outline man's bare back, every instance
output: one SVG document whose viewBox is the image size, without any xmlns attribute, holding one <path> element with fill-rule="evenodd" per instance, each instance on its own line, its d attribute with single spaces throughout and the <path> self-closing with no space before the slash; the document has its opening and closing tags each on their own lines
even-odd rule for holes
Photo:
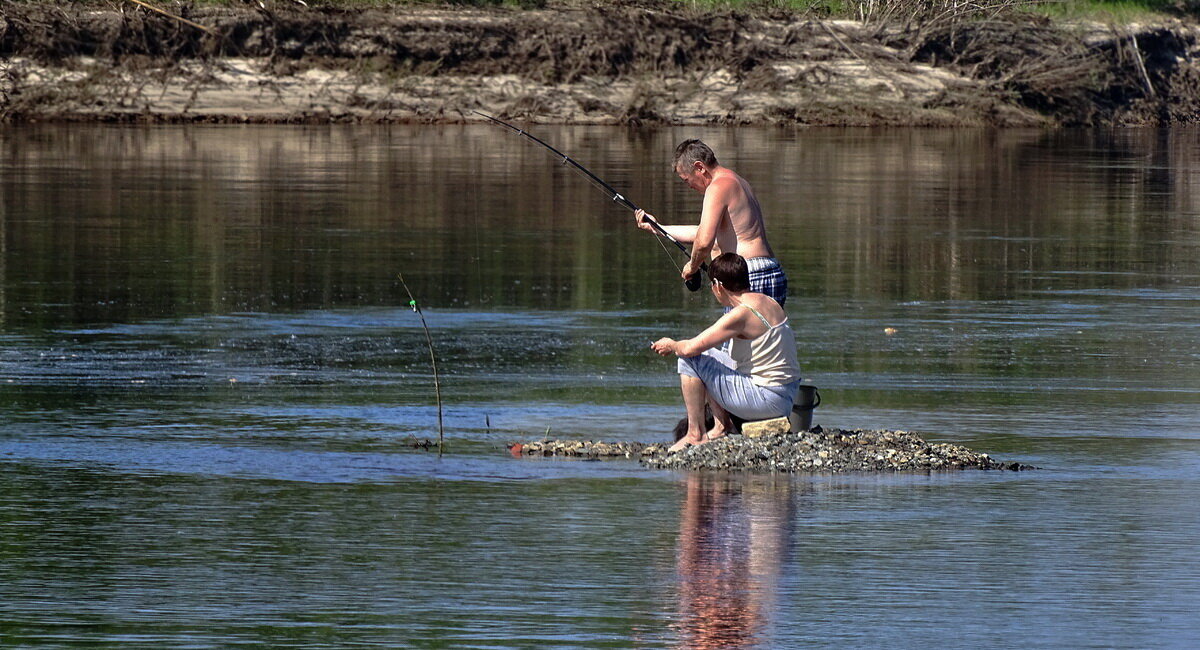
<svg viewBox="0 0 1200 650">
<path fill-rule="evenodd" d="M 713 180 L 704 191 L 706 210 L 710 203 L 710 194 L 719 220 L 715 248 L 710 252 L 713 258 L 724 252 L 735 252 L 747 259 L 757 257 L 774 257 L 773 252 L 767 241 L 761 208 L 748 182 L 728 168 L 718 166 L 714 171 Z M 706 215 L 702 211 L 701 228 Z"/>
</svg>

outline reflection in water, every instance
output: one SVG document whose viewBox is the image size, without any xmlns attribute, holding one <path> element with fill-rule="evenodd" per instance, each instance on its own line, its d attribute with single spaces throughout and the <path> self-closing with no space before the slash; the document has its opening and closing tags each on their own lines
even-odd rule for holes
<svg viewBox="0 0 1200 650">
<path fill-rule="evenodd" d="M 767 625 L 779 584 L 780 573 L 787 568 L 787 554 L 792 542 L 795 485 L 789 477 L 757 476 L 739 476 L 720 473 L 690 473 L 686 483 L 686 496 L 681 515 L 677 567 L 679 580 L 681 643 L 686 648 L 718 648 L 741 647 L 755 643 Z"/>
<path fill-rule="evenodd" d="M 441 307 L 520 307 L 607 310 L 616 305 L 690 307 L 659 247 L 634 228 L 629 215 L 552 157 L 485 124 L 462 127 L 312 128 L 178 127 L 155 129 L 26 127 L 0 130 L 0 203 L 7 205 L 8 319 L 17 325 L 112 321 L 178 315 L 403 303 L 394 275 L 401 270 L 426 304 Z M 633 132 L 608 128 L 542 126 L 539 135 L 569 151 L 640 204 L 670 221 L 695 220 L 699 198 L 668 173 L 666 160 L 681 137 L 701 136 L 753 184 L 765 211 L 770 239 L 788 271 L 797 302 L 823 297 L 898 300 L 1010 299 L 1041 291 L 1167 287 L 1200 282 L 1194 213 L 1200 209 L 1196 131 L 1045 132 L 845 131 L 788 132 L 771 129 L 666 129 Z"/>
</svg>

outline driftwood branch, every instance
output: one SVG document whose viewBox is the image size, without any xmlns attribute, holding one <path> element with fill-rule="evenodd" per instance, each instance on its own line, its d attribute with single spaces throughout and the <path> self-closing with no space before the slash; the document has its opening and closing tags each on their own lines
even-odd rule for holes
<svg viewBox="0 0 1200 650">
<path fill-rule="evenodd" d="M 1157 95 L 1146 68 L 1144 58 L 1139 47 L 1136 36 L 1129 32 L 1128 38 L 1133 54 L 1134 62 L 1149 97 L 1153 98 Z"/>
<path fill-rule="evenodd" d="M 128 1 L 173 19 L 180 22 L 201 30 L 213 36 L 220 37 L 220 34 L 212 29 L 149 4 L 141 0 L 128 0 Z"/>
</svg>

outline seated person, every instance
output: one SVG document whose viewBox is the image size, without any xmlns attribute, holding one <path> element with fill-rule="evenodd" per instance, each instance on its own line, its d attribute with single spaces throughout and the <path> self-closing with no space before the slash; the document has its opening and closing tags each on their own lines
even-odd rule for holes
<svg viewBox="0 0 1200 650">
<path fill-rule="evenodd" d="M 736 253 L 723 253 L 709 264 L 713 297 L 729 310 L 711 326 L 692 338 L 678 341 L 664 337 L 650 345 L 661 356 L 676 355 L 688 421 L 688 432 L 669 449 L 675 451 L 722 437 L 734 429 L 730 413 L 746 420 L 759 420 L 786 416 L 791 412 L 801 381 L 794 336 L 783 308 L 768 295 L 749 292 L 749 277 L 746 260 Z M 705 403 L 710 406 L 714 420 L 713 427 L 705 433 Z M 730 352 L 726 353 L 718 347 L 731 340 Z"/>
</svg>

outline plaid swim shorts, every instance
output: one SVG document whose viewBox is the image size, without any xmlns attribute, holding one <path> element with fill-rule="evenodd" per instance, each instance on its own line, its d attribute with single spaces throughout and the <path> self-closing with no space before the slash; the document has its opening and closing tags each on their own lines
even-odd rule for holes
<svg viewBox="0 0 1200 650">
<path fill-rule="evenodd" d="M 746 259 L 749 272 L 750 291 L 767 295 L 781 305 L 785 303 L 787 296 L 787 278 L 777 258 L 763 257 L 755 257 Z"/>
</svg>

